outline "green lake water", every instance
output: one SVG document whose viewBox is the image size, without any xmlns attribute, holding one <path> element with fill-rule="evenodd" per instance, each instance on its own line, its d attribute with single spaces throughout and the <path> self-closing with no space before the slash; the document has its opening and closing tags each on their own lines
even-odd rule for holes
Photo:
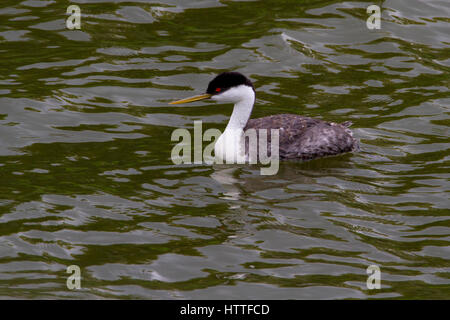
<svg viewBox="0 0 450 320">
<path fill-rule="evenodd" d="M 1 0 L 0 13 L 0 298 L 163 299 L 450 299 L 449 107 L 450 103 L 450 4 L 449 0 L 329 1 L 312 0 L 282 1 L 169 0 L 149 1 L 77 0 L 71 1 Z M 176 165 L 171 162 L 172 132 L 178 128 L 193 129 L 194 120 L 202 120 L 204 128 L 225 129 L 233 105 L 204 102 L 172 106 L 168 102 L 204 92 L 209 81 L 219 72 L 237 70 L 253 80 L 257 98 L 252 118 L 281 113 L 292 113 L 339 122 L 351 120 L 355 136 L 361 141 L 361 152 L 302 163 L 293 161 L 282 163 L 276 176 L 261 176 L 258 166 Z M 66 26 L 67 8 L 72 3 L 81 8 L 81 30 L 69 30 Z M 381 29 L 369 30 L 366 25 L 368 5 L 381 6 Z M 68 265 L 81 267 L 81 289 L 69 290 L 66 285 Z M 370 290 L 366 286 L 368 266 L 377 265 L 381 272 L 381 288 Z"/>
</svg>

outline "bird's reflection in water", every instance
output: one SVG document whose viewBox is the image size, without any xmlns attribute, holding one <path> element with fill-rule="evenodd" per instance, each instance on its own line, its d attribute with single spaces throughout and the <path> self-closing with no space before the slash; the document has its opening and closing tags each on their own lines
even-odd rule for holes
<svg viewBox="0 0 450 320">
<path fill-rule="evenodd" d="M 311 185 L 316 184 L 316 179 L 323 177 L 338 176 L 346 175 L 349 169 L 353 169 L 355 165 L 350 159 L 353 155 L 347 154 L 336 157 L 323 158 L 305 162 L 297 161 L 284 161 L 280 163 L 279 171 L 274 175 L 260 175 L 260 166 L 254 165 L 213 165 L 213 172 L 210 177 L 218 182 L 224 188 L 223 199 L 234 201 L 243 200 L 242 195 L 247 194 L 251 194 L 273 188 L 285 188 L 292 184 L 300 184 Z"/>
<path fill-rule="evenodd" d="M 286 161 L 280 163 L 280 168 L 277 174 L 269 176 L 260 175 L 260 167 L 256 165 L 212 165 L 213 171 L 210 177 L 222 186 L 223 191 L 220 198 L 226 201 L 229 210 L 219 217 L 225 227 L 230 241 L 244 241 L 245 238 L 254 236 L 260 230 L 276 229 L 301 234 L 310 234 L 318 232 L 291 222 L 284 210 L 295 210 L 289 205 L 283 207 L 283 203 L 289 203 L 293 201 L 314 201 L 325 196 L 322 190 L 331 188 L 329 183 L 318 182 L 319 179 L 331 177 L 330 183 L 338 178 L 347 178 L 355 166 L 355 162 L 350 160 L 351 155 L 343 155 L 343 156 L 320 159 L 308 162 Z M 301 218 L 301 209 L 298 216 Z"/>
<path fill-rule="evenodd" d="M 230 212 L 225 215 L 227 220 L 242 225 L 234 232 L 241 233 L 252 225 L 255 219 L 266 224 L 286 224 L 286 218 L 279 209 L 283 207 L 283 202 L 288 202 L 300 200 L 317 200 L 325 195 L 319 190 L 330 189 L 330 184 L 317 183 L 317 179 L 332 177 L 330 183 L 340 177 L 345 179 L 356 165 L 350 159 L 353 155 L 343 155 L 338 157 L 325 158 L 307 162 L 285 161 L 281 163 L 278 173 L 274 175 L 261 175 L 259 165 L 213 165 L 212 179 L 219 183 L 224 190 L 220 198 L 227 202 Z"/>
<path fill-rule="evenodd" d="M 239 186 L 241 181 L 237 176 L 240 169 L 238 166 L 222 165 L 213 165 L 214 170 L 210 177 L 221 184 L 225 191 L 223 193 L 222 199 L 227 200 L 236 201 L 240 199 L 240 195 L 241 191 Z M 239 208 L 239 205 L 235 204 L 231 204 L 231 209 Z"/>
</svg>

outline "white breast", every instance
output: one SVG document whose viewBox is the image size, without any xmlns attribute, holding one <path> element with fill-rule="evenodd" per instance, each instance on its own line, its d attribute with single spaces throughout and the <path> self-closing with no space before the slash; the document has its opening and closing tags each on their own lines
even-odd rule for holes
<svg viewBox="0 0 450 320">
<path fill-rule="evenodd" d="M 228 164 L 237 163 L 243 164 L 246 160 L 243 130 L 241 129 L 226 129 L 224 133 L 219 137 L 215 145 L 215 153 L 216 161 L 219 163 L 223 162 Z"/>
</svg>

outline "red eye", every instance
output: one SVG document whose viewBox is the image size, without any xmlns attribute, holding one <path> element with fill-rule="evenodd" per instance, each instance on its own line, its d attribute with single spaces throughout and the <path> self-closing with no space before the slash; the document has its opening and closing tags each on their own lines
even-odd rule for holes
<svg viewBox="0 0 450 320">
<path fill-rule="evenodd" d="M 216 88 L 215 90 L 216 92 L 220 92 L 221 90 L 221 88 Z"/>
</svg>

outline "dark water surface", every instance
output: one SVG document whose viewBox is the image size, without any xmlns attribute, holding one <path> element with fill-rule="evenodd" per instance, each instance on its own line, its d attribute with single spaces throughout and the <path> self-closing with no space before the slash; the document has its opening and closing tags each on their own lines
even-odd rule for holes
<svg viewBox="0 0 450 320">
<path fill-rule="evenodd" d="M 204 0 L 117 1 L 99 0 L 71 1 L 1 0 L 0 13 L 0 298 L 216 298 L 281 299 L 450 298 L 449 138 L 450 2 L 446 0 L 338 1 L 226 1 Z M 294 113 L 341 122 L 350 120 L 363 149 L 358 153 L 303 163 L 284 162 L 276 176 L 261 176 L 257 166 L 174 165 L 171 160 L 171 132 L 177 128 L 193 128 L 193 120 L 203 120 L 204 127 L 224 129 L 233 106 L 207 102 L 169 107 L 168 101 L 203 92 L 214 75 L 225 70 L 238 70 L 253 79 L 258 97 L 253 117 L 282 113 Z M 70 3 L 81 6 L 81 30 L 66 29 L 66 10 Z M 382 6 L 381 30 L 368 30 L 366 8 L 373 3 Z M 82 271 L 81 289 L 70 291 L 66 286 L 68 265 L 78 265 Z M 381 270 L 381 290 L 367 290 L 367 266 L 378 265 Z"/>
</svg>

